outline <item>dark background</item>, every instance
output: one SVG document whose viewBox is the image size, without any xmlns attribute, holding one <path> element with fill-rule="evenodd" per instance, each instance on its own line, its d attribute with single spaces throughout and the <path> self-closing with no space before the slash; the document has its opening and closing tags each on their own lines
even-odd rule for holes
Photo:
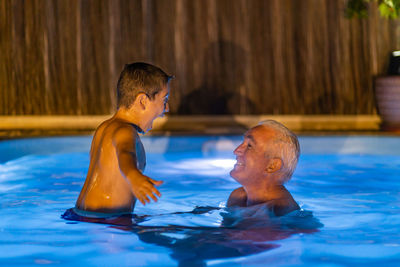
<svg viewBox="0 0 400 267">
<path fill-rule="evenodd" d="M 0 115 L 95 115 L 112 113 L 116 105 L 115 87 L 119 74 L 125 63 L 140 61 L 153 63 L 176 77 L 172 84 L 170 113 L 180 115 L 203 114 L 376 114 L 373 80 L 375 76 L 387 73 L 390 51 L 398 49 L 398 22 L 380 18 L 376 5 L 372 5 L 367 19 L 349 19 L 344 16 L 346 0 L 53 0 L 0 0 Z"/>
</svg>

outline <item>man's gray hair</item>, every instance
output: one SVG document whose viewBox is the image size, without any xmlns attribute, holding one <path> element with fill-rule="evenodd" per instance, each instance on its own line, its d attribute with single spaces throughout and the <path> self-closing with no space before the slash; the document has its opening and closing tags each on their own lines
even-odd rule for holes
<svg viewBox="0 0 400 267">
<path fill-rule="evenodd" d="M 264 120 L 259 123 L 259 125 L 273 129 L 276 133 L 276 138 L 273 143 L 277 145 L 276 154 L 280 157 L 283 162 L 283 172 L 284 174 L 283 179 L 283 183 L 289 180 L 293 174 L 297 165 L 300 153 L 300 147 L 297 136 L 290 130 L 282 124 L 274 120 Z"/>
</svg>

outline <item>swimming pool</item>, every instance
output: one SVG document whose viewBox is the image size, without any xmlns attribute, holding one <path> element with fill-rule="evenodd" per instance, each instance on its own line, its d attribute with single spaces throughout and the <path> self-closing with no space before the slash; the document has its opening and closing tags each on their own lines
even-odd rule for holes
<svg viewBox="0 0 400 267">
<path fill-rule="evenodd" d="M 309 211 L 324 225 L 312 231 L 302 231 L 289 227 L 270 227 L 266 231 L 258 229 L 236 229 L 220 227 L 224 217 L 223 208 L 230 192 L 239 186 L 228 175 L 234 161 L 233 149 L 241 142 L 241 136 L 163 137 L 142 137 L 147 153 L 147 165 L 145 173 L 151 177 L 166 181 L 160 190 L 163 195 L 159 202 L 144 206 L 137 204 L 135 211 L 138 223 L 137 227 L 122 227 L 113 225 L 68 221 L 60 217 L 66 210 L 74 205 L 86 175 L 91 136 L 10 140 L 0 142 L 0 194 L 1 200 L 0 241 L 0 265 L 38 265 L 137 266 L 265 266 L 269 264 L 276 266 L 350 266 L 378 265 L 395 266 L 400 262 L 400 137 L 350 136 L 300 137 L 302 153 L 297 170 L 287 187 L 302 208 Z"/>
</svg>

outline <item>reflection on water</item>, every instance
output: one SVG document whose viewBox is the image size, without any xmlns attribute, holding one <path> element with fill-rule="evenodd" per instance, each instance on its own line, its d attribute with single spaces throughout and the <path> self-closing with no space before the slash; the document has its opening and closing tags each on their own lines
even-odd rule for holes
<svg viewBox="0 0 400 267">
<path fill-rule="evenodd" d="M 61 216 L 67 220 L 107 224 L 112 228 L 133 233 L 143 242 L 171 249 L 170 256 L 178 262 L 180 266 L 206 266 L 206 260 L 245 256 L 264 252 L 280 246 L 272 241 L 285 239 L 294 234 L 317 232 L 322 225 L 309 211 L 298 210 L 281 217 L 273 216 L 265 205 L 257 205 L 245 208 L 239 207 L 233 208 L 199 207 L 189 212 L 177 212 L 169 214 L 151 215 L 138 216 L 129 214 L 116 217 L 102 218 L 86 217 L 78 215 L 73 208 L 68 210 Z M 156 226 L 143 224 L 161 216 L 190 214 L 194 216 L 204 214 L 210 214 L 216 212 L 222 217 L 221 225 L 216 227 L 200 226 L 189 226 L 173 224 Z"/>
<path fill-rule="evenodd" d="M 164 174 L 175 175 L 185 173 L 193 173 L 197 175 L 212 176 L 219 176 L 226 175 L 233 167 L 236 161 L 236 160 L 232 159 L 220 158 L 212 158 L 208 159 L 186 159 L 175 162 L 169 166 L 164 169 Z"/>
<path fill-rule="evenodd" d="M 88 146 L 79 145 L 81 152 L 69 153 L 53 144 L 65 139 L 54 139 L 47 147 L 52 154 L 28 155 L 21 157 L 21 151 L 43 146 L 42 142 L 23 143 L 15 152 L 3 148 L 8 141 L 2 143 L 2 155 L 8 159 L 0 164 L 0 194 L 1 198 L 0 221 L 0 266 L 31 266 L 43 263 L 64 266 L 167 266 L 205 264 L 216 266 L 318 266 L 322 265 L 349 266 L 398 266 L 400 261 L 400 193 L 400 162 L 399 137 L 314 137 L 301 138 L 303 153 L 293 178 L 288 184 L 288 188 L 302 209 L 311 210 L 324 225 L 323 229 L 304 224 L 315 219 L 287 218 L 273 218 L 270 225 L 249 227 L 252 210 L 242 215 L 242 222 L 237 218 L 242 211 L 218 209 L 197 209 L 197 214 L 184 212 L 193 210 L 196 205 L 203 206 L 223 207 L 229 195 L 238 185 L 229 175 L 228 160 L 235 158 L 231 151 L 213 151 L 213 144 L 206 150 L 207 156 L 190 147 L 198 147 L 215 137 L 184 138 L 178 137 L 168 144 L 181 152 L 177 153 L 148 153 L 148 166 L 146 175 L 166 181 L 159 189 L 163 195 L 158 202 L 144 206 L 136 205 L 135 211 L 139 216 L 129 217 L 130 225 L 125 223 L 103 224 L 74 222 L 61 219 L 59 215 L 74 204 L 84 182 L 89 163 L 88 148 L 91 138 L 85 138 Z M 354 154 L 339 154 L 334 151 L 343 150 L 343 146 Z M 234 137 L 231 142 L 239 142 L 242 137 Z M 228 258 L 230 252 L 241 257 Z M 71 141 L 64 146 L 75 148 Z M 189 162 L 193 168 L 183 168 Z M 307 234 L 315 229 L 319 229 L 314 234 Z"/>
</svg>

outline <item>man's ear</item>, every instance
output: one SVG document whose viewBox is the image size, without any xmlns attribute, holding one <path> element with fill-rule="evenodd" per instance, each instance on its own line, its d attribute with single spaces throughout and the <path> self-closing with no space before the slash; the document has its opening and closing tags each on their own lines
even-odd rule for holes
<svg viewBox="0 0 400 267">
<path fill-rule="evenodd" d="M 281 170 L 281 169 L 283 166 L 283 161 L 279 158 L 272 158 L 271 160 L 270 158 L 268 165 L 266 169 L 266 172 L 271 173 Z"/>
<path fill-rule="evenodd" d="M 143 109 L 146 109 L 149 100 L 147 95 L 143 93 L 139 93 L 136 98 L 135 102 Z"/>
</svg>

